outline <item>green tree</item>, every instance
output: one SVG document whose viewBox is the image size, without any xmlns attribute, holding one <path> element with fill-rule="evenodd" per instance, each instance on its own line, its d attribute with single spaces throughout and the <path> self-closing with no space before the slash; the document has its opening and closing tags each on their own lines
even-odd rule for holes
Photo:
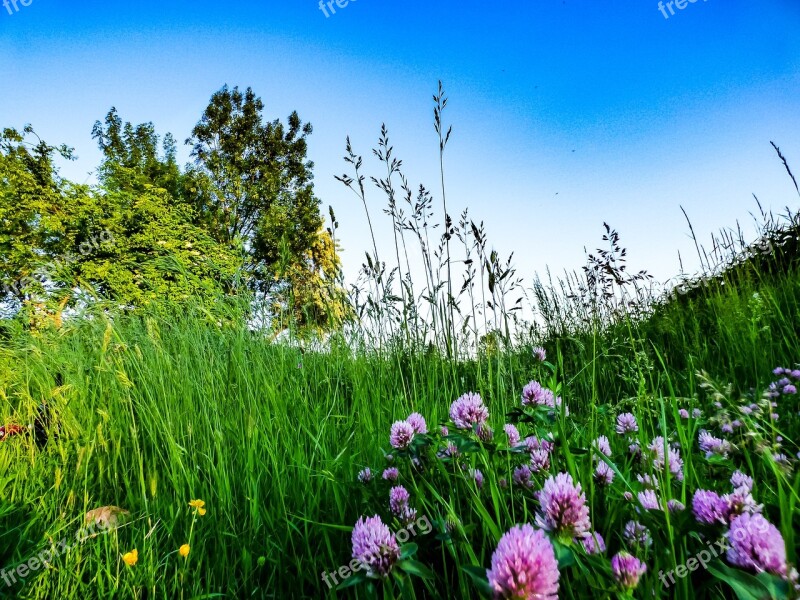
<svg viewBox="0 0 800 600">
<path fill-rule="evenodd" d="M 53 161 L 59 156 L 70 160 L 73 151 L 66 146 L 50 146 L 38 137 L 29 124 L 21 132 L 10 128 L 4 129 L 0 135 L 0 287 L 0 301 L 19 305 L 43 300 L 47 297 L 49 282 L 44 269 L 52 258 L 63 253 L 67 243 L 65 221 L 68 216 L 63 207 L 65 182 L 59 176 Z"/>
<path fill-rule="evenodd" d="M 195 166 L 192 176 L 197 185 L 196 206 L 206 226 L 218 241 L 228 244 L 239 238 L 248 252 L 251 284 L 258 293 L 280 304 L 290 297 L 302 324 L 323 326 L 331 320 L 331 315 L 325 312 L 323 298 L 332 295 L 341 299 L 342 291 L 331 292 L 331 283 L 338 280 L 339 263 L 333 240 L 324 228 L 313 186 L 313 163 L 307 159 L 307 138 L 312 132 L 311 124 L 303 123 L 296 112 L 291 113 L 285 126 L 280 120 L 266 121 L 263 117 L 264 104 L 249 87 L 245 92 L 225 86 L 215 93 L 187 142 L 191 145 Z"/>
</svg>

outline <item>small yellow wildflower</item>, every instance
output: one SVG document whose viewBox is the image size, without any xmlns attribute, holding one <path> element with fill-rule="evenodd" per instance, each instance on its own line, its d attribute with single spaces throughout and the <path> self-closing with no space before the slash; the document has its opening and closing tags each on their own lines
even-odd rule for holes
<svg viewBox="0 0 800 600">
<path fill-rule="evenodd" d="M 194 500 L 190 501 L 189 506 L 195 509 L 198 514 L 202 516 L 206 514 L 205 503 L 203 500 Z"/>
<path fill-rule="evenodd" d="M 186 558 L 190 552 L 190 546 L 189 544 L 185 544 L 180 547 L 179 552 L 182 557 Z"/>
<path fill-rule="evenodd" d="M 130 567 L 134 566 L 138 561 L 138 549 L 133 549 L 132 551 L 124 554 L 122 558 L 125 563 Z"/>
</svg>

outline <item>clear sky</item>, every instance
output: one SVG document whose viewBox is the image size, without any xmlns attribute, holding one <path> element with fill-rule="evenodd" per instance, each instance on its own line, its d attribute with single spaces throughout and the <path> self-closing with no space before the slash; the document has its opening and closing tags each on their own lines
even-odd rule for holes
<svg viewBox="0 0 800 600">
<path fill-rule="evenodd" d="M 80 160 L 63 166 L 62 174 L 83 183 L 100 160 L 90 134 L 93 123 L 115 105 L 125 121 L 153 121 L 158 129 L 185 140 L 213 93 L 224 84 L 252 87 L 264 100 L 269 118 L 285 117 L 294 109 L 315 128 L 309 145 L 318 196 L 338 213 L 347 276 L 352 279 L 370 242 L 361 205 L 333 176 L 342 173 L 345 137 L 349 134 L 372 174 L 382 174 L 370 154 L 384 121 L 411 184 L 425 183 L 439 198 L 437 144 L 432 125 L 432 94 L 441 78 L 451 99 L 446 116 L 455 131 L 446 156 L 447 199 L 453 215 L 468 206 L 474 219 L 486 221 L 490 242 L 505 255 L 514 250 L 519 273 L 529 279 L 537 271 L 579 268 L 584 262 L 584 248 L 599 245 L 603 220 L 618 228 L 629 251 L 631 268 L 647 268 L 662 281 L 678 273 L 678 249 L 689 265 L 697 264 L 680 205 L 687 210 L 699 235 L 749 219 L 754 192 L 767 208 L 797 207 L 800 200 L 768 142 L 775 140 L 800 176 L 800 0 L 700 0 L 660 12 L 655 0 L 532 0 L 470 1 L 354 0 L 326 17 L 316 0 L 94 2 L 31 0 L 4 9 L 0 0 L 0 127 L 31 124 L 48 142 L 74 145 Z M 384 203 L 377 190 L 369 192 L 375 219 Z M 390 240 L 391 228 L 380 218 L 379 239 Z"/>
</svg>

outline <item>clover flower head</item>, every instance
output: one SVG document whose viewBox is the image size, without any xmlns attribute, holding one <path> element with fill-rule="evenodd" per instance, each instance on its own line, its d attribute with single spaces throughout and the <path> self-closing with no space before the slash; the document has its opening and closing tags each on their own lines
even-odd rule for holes
<svg viewBox="0 0 800 600">
<path fill-rule="evenodd" d="M 352 534 L 352 557 L 360 562 L 367 575 L 371 577 L 386 577 L 400 558 L 400 550 L 395 536 L 381 520 L 378 515 L 367 518 L 361 517 L 354 527 Z"/>
<path fill-rule="evenodd" d="M 550 389 L 543 387 L 538 381 L 531 381 L 523 387 L 521 399 L 523 406 L 545 406 L 551 408 L 556 408 L 556 399 L 554 394 Z"/>
<path fill-rule="evenodd" d="M 709 525 L 727 524 L 727 506 L 725 501 L 715 492 L 703 489 L 695 491 L 692 501 L 692 510 L 696 520 L 701 523 Z"/>
<path fill-rule="evenodd" d="M 597 465 L 594 475 L 595 482 L 602 487 L 609 486 L 613 481 L 615 474 L 614 472 L 607 463 L 600 461 Z"/>
<path fill-rule="evenodd" d="M 660 502 L 654 490 L 645 490 L 638 493 L 638 499 L 640 503 L 645 510 L 661 510 Z"/>
<path fill-rule="evenodd" d="M 701 451 L 705 452 L 707 459 L 713 455 L 719 455 L 727 459 L 729 452 L 733 449 L 729 441 L 715 437 L 705 430 L 701 430 L 698 437 L 698 441 Z"/>
<path fill-rule="evenodd" d="M 606 545 L 603 538 L 599 532 L 591 532 L 584 535 L 581 539 L 581 543 L 587 554 L 592 555 L 601 554 L 606 551 Z"/>
<path fill-rule="evenodd" d="M 593 443 L 593 447 L 606 456 L 611 457 L 612 453 L 611 451 L 609 439 L 605 436 L 601 434 Z"/>
<path fill-rule="evenodd" d="M 726 535 L 729 545 L 726 556 L 728 561 L 733 565 L 756 572 L 767 572 L 782 576 L 787 575 L 787 567 L 785 543 L 779 530 L 765 519 L 761 514 L 748 514 L 744 513 L 733 521 Z"/>
<path fill-rule="evenodd" d="M 638 432 L 638 425 L 635 416 L 631 413 L 623 413 L 618 416 L 616 422 L 616 432 L 621 435 Z"/>
<path fill-rule="evenodd" d="M 627 590 L 633 590 L 638 586 L 641 576 L 645 574 L 647 570 L 647 565 L 637 558 L 626 552 L 620 552 L 612 558 L 611 563 L 612 573 L 615 579 L 621 587 Z"/>
<path fill-rule="evenodd" d="M 623 539 L 631 546 L 639 546 L 646 547 L 652 545 L 652 539 L 649 531 L 647 527 L 635 520 L 631 520 L 626 523 L 623 532 Z"/>
<path fill-rule="evenodd" d="M 508 439 L 509 446 L 515 446 L 519 443 L 521 438 L 518 430 L 515 425 L 511 424 L 506 424 L 504 427 L 504 431 Z"/>
<path fill-rule="evenodd" d="M 530 468 L 533 472 L 537 473 L 549 470 L 550 466 L 550 453 L 544 449 L 538 449 L 530 452 Z"/>
<path fill-rule="evenodd" d="M 450 418 L 458 429 L 471 429 L 475 426 L 479 426 L 485 423 L 489 417 L 489 413 L 480 396 L 476 393 L 468 392 L 460 397 L 451 404 L 450 411 Z"/>
<path fill-rule="evenodd" d="M 487 579 L 496 599 L 521 599 L 558 600 L 559 575 L 558 565 L 552 545 L 544 533 L 527 524 L 521 526 L 517 525 L 504 534 L 501 538 L 491 560 L 491 569 L 487 570 Z"/>
<path fill-rule="evenodd" d="M 554 477 L 548 478 L 538 496 L 540 506 L 535 519 L 538 526 L 554 534 L 561 540 L 570 540 L 581 537 L 591 529 L 589 511 L 584 494 L 579 483 L 575 484 L 571 476 L 567 473 L 560 473 Z"/>
<path fill-rule="evenodd" d="M 406 449 L 411 443 L 415 434 L 415 430 L 411 423 L 407 421 L 397 421 L 391 426 L 390 437 L 390 443 L 393 448 L 398 449 Z"/>
<path fill-rule="evenodd" d="M 415 412 L 410 414 L 406 420 L 412 427 L 415 433 L 420 434 L 427 434 L 428 430 L 426 422 L 423 416 L 419 412 Z"/>
</svg>

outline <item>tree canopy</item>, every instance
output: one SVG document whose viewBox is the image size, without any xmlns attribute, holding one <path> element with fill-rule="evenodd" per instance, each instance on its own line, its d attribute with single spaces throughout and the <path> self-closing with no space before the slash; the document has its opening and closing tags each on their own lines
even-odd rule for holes
<svg viewBox="0 0 800 600">
<path fill-rule="evenodd" d="M 7 128 L 0 139 L 0 278 L 4 302 L 45 302 L 62 306 L 99 298 L 111 300 L 129 309 L 163 299 L 201 301 L 212 305 L 216 297 L 247 292 L 301 326 L 322 329 L 337 325 L 348 315 L 346 295 L 341 287 L 339 258 L 331 231 L 325 228 L 313 187 L 313 164 L 307 157 L 307 138 L 313 131 L 294 111 L 285 123 L 263 118 L 264 104 L 249 87 L 245 92 L 225 86 L 214 94 L 187 141 L 193 161 L 182 168 L 178 163 L 176 141 L 170 133 L 160 137 L 152 123 L 135 124 L 125 122 L 114 107 L 91 131 L 103 154 L 96 185 L 78 185 L 61 178 L 54 163 L 56 157 L 72 158 L 70 148 L 49 146 L 28 127 L 22 132 Z"/>
</svg>

